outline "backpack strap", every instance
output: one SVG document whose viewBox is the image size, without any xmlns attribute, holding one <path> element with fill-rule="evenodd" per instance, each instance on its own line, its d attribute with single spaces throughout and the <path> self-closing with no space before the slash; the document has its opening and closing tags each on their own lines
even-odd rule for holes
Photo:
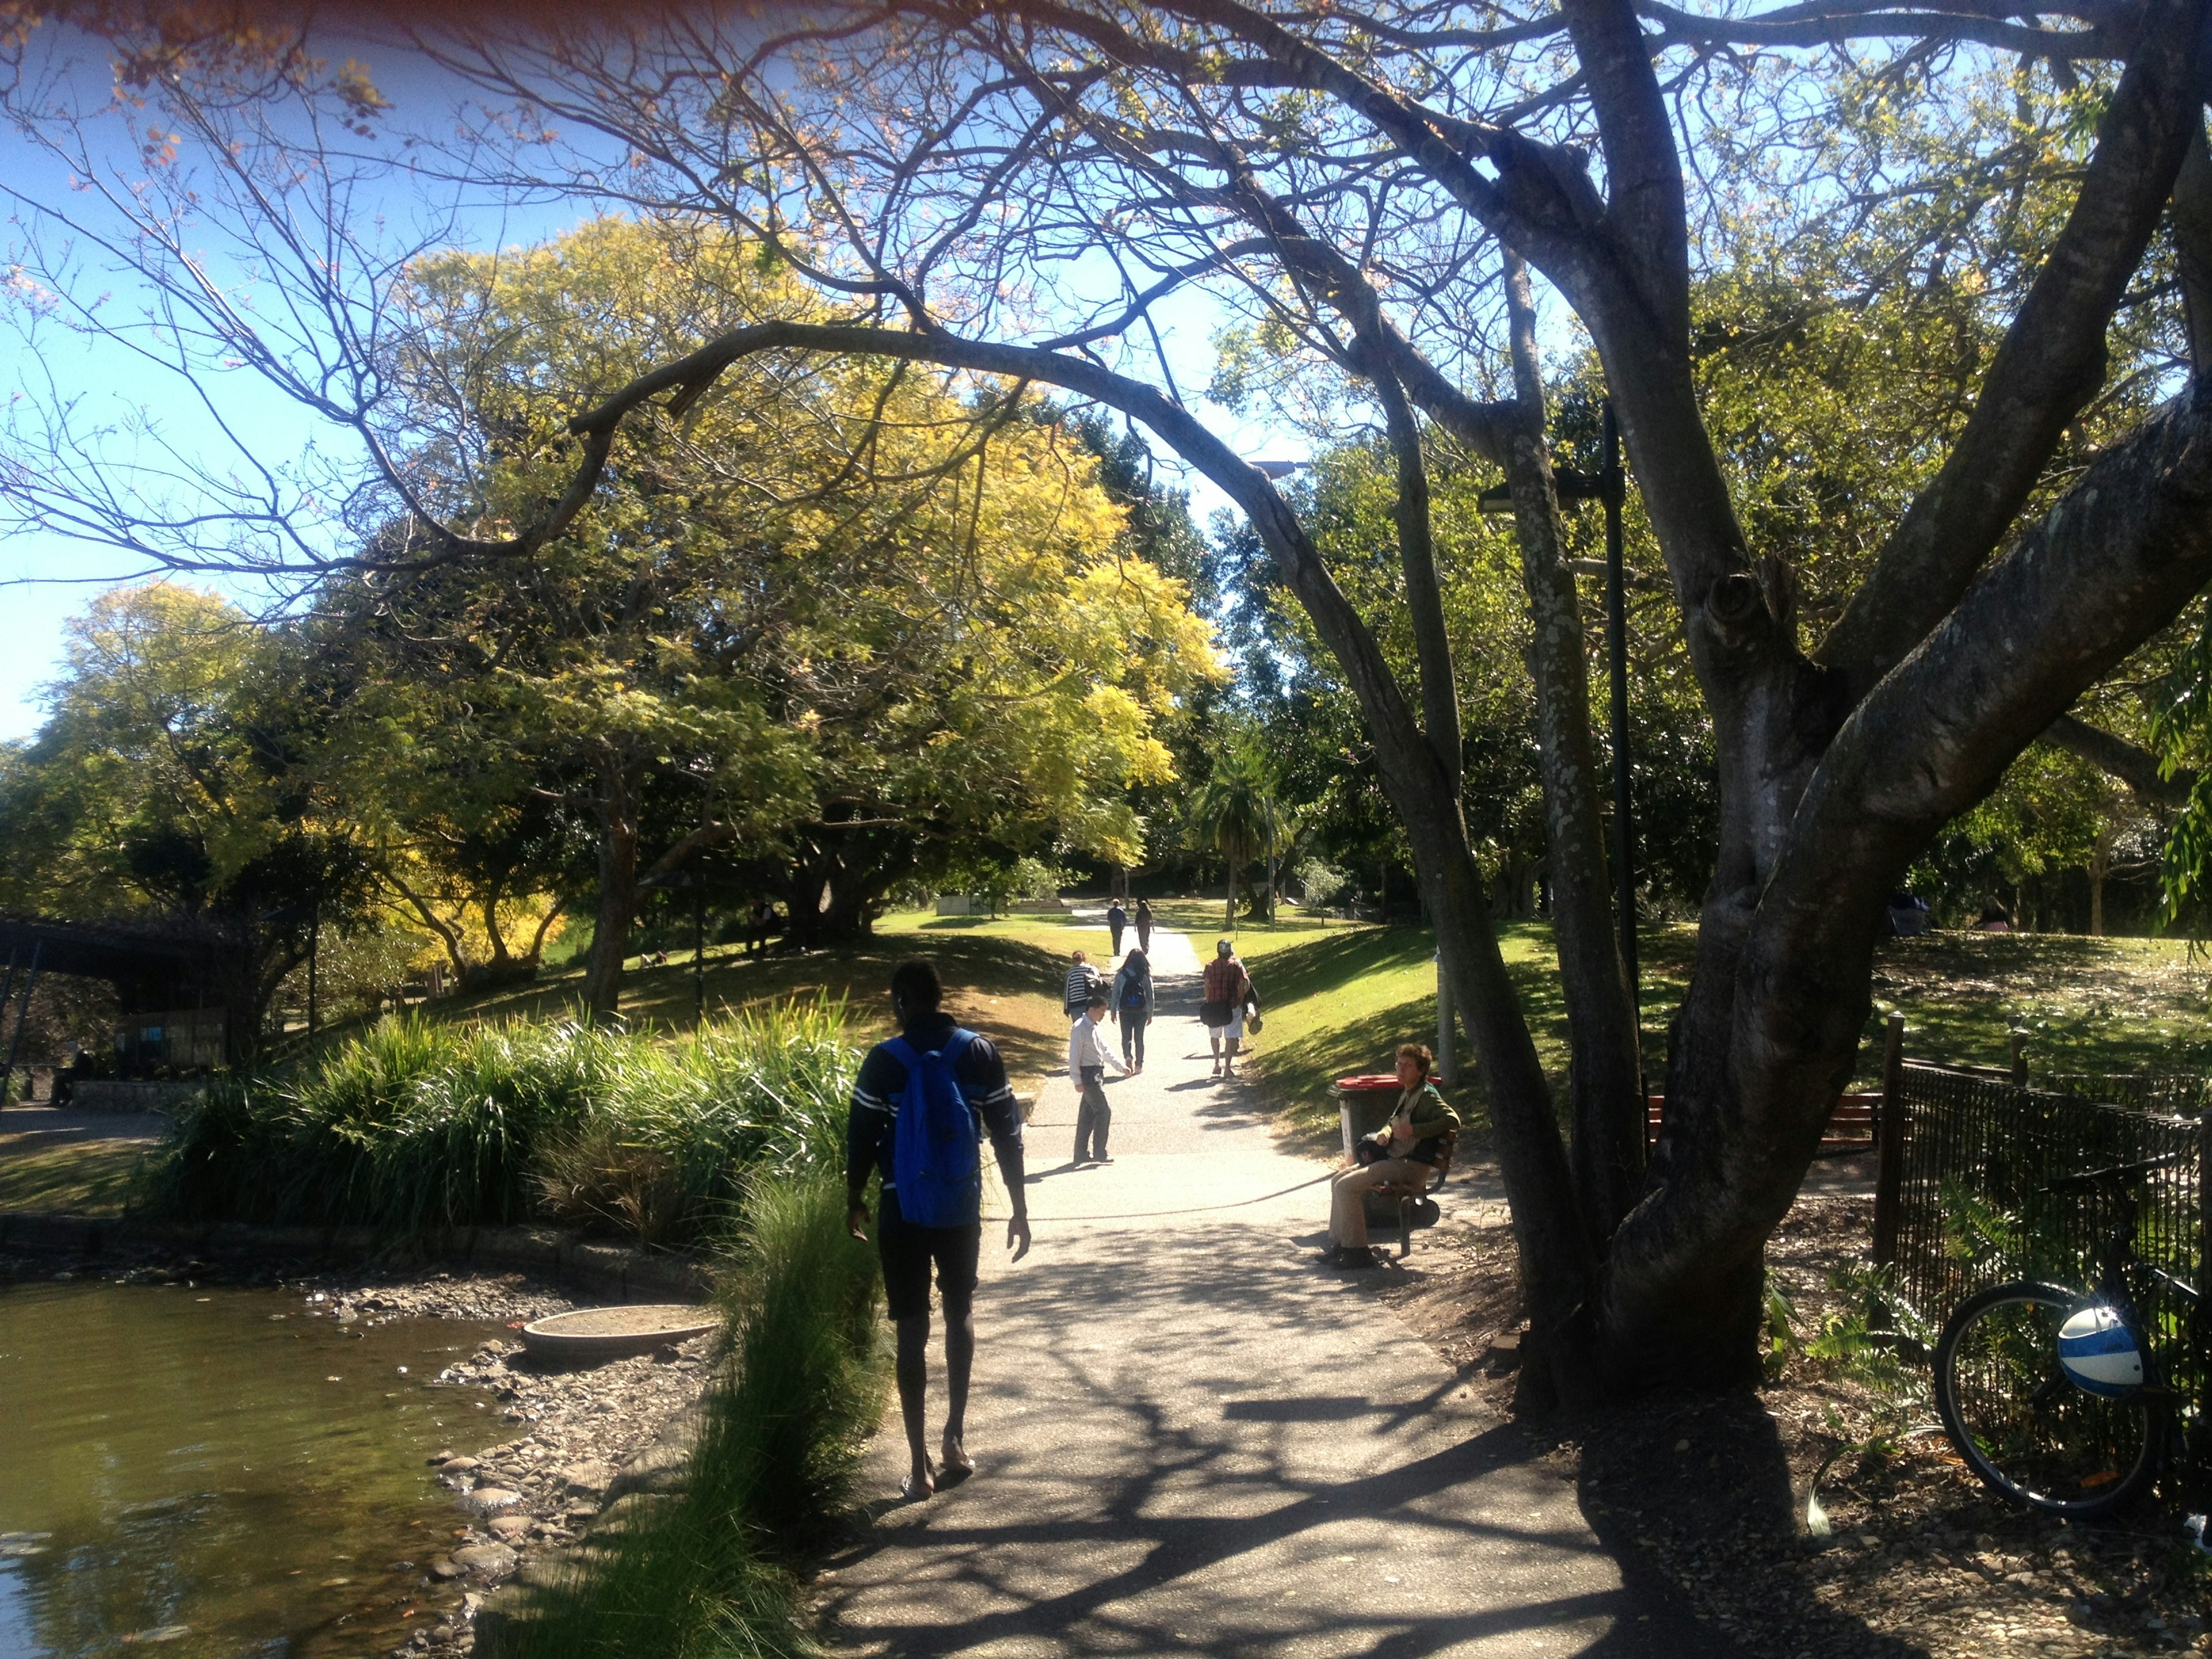
<svg viewBox="0 0 2212 1659">
<path fill-rule="evenodd" d="M 920 1056 L 902 1034 L 884 1041 L 882 1047 L 903 1066 L 910 1073 L 920 1066 Z"/>
<path fill-rule="evenodd" d="M 978 1039 L 978 1032 L 957 1027 L 941 1052 L 945 1063 L 949 1067 L 956 1063 L 969 1045 Z"/>
</svg>

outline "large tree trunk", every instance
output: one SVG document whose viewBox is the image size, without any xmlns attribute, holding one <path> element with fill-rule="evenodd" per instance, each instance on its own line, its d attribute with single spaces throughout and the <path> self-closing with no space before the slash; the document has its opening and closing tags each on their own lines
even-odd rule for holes
<svg viewBox="0 0 2212 1659">
<path fill-rule="evenodd" d="M 593 1020 L 610 1024 L 619 1017 L 619 996 L 627 946 L 636 914 L 639 846 L 635 781 L 619 757 L 611 755 L 602 760 L 600 795 L 596 805 L 600 834 L 598 902 L 594 918 L 595 929 L 583 991 L 586 1009 Z"/>
</svg>

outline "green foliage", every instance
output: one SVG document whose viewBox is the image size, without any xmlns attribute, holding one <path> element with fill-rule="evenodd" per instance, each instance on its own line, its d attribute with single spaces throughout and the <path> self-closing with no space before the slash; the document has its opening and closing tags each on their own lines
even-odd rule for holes
<svg viewBox="0 0 2212 1659">
<path fill-rule="evenodd" d="M 360 664 L 359 764 L 394 805 L 390 831 L 440 903 L 533 890 L 599 896 L 601 933 L 627 923 L 621 865 L 599 856 L 635 831 L 639 873 L 696 833 L 732 867 L 737 892 L 785 891 L 797 930 L 863 926 L 895 882 L 959 858 L 1034 855 L 1054 846 L 1126 862 L 1141 855 L 1142 831 L 1124 792 L 1173 775 L 1158 731 L 1215 668 L 1186 590 L 1125 546 L 1127 517 L 1099 485 L 1096 458 L 1012 386 L 963 396 L 940 374 L 877 362 L 756 358 L 737 364 L 680 419 L 647 415 L 624 426 L 606 481 L 565 535 L 533 560 L 527 582 L 499 564 L 460 564 L 405 583 L 351 580 L 332 585 L 333 644 Z M 417 315 L 405 374 L 426 459 L 450 451 L 458 516 L 518 520 L 561 484 L 568 413 L 703 338 L 763 318 L 812 315 L 813 301 L 741 238 L 606 218 L 534 249 L 441 255 L 413 267 L 401 296 Z"/>
<path fill-rule="evenodd" d="M 535 1592 L 506 1650 L 526 1659 L 757 1659 L 818 1653 L 805 1628 L 790 1565 L 823 1539 L 844 1504 L 884 1396 L 874 1252 L 845 1237 L 842 1180 L 821 1170 L 762 1177 L 750 1184 L 725 1291 L 732 1347 L 726 1370 L 705 1400 L 703 1428 L 680 1493 L 641 1509 L 598 1553 Z"/>
<path fill-rule="evenodd" d="M 1327 906 L 1346 886 L 1349 878 L 1345 872 L 1316 856 L 1310 856 L 1299 862 L 1294 873 L 1305 904 L 1313 907 Z"/>
<path fill-rule="evenodd" d="M 153 1206 L 175 1217 L 325 1224 L 364 1224 L 398 1231 L 550 1217 L 612 1228 L 653 1243 L 694 1243 L 711 1235 L 750 1170 L 787 1171 L 833 1163 L 855 1054 L 844 1041 L 842 1004 L 796 1002 L 719 1022 L 671 1042 L 575 1021 L 457 1026 L 393 1017 L 285 1075 L 219 1079 L 179 1115 L 150 1176 Z"/>
</svg>

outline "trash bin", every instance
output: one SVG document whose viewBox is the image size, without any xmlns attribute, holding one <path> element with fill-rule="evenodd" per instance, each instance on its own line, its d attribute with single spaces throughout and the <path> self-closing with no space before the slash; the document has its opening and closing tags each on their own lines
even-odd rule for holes
<svg viewBox="0 0 2212 1659">
<path fill-rule="evenodd" d="M 1343 1151 L 1346 1158 L 1350 1158 L 1355 1139 L 1384 1127 L 1395 1109 L 1401 1086 L 1395 1074 L 1358 1074 L 1339 1079 L 1332 1087 L 1332 1094 L 1339 1104 Z"/>
</svg>

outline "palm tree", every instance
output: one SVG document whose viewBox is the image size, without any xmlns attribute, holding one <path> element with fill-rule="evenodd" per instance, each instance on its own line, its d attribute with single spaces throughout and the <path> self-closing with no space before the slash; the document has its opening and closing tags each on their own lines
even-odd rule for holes
<svg viewBox="0 0 2212 1659">
<path fill-rule="evenodd" d="M 1217 754 L 1212 773 L 1190 798 L 1188 823 L 1200 842 L 1224 854 L 1228 864 L 1225 923 L 1234 927 L 1236 888 L 1241 875 L 1254 860 L 1264 856 L 1272 860 L 1290 847 L 1294 816 L 1278 801 L 1272 776 L 1261 750 L 1249 737 L 1239 737 Z M 1272 920 L 1274 884 L 1271 875 L 1266 913 Z"/>
</svg>

